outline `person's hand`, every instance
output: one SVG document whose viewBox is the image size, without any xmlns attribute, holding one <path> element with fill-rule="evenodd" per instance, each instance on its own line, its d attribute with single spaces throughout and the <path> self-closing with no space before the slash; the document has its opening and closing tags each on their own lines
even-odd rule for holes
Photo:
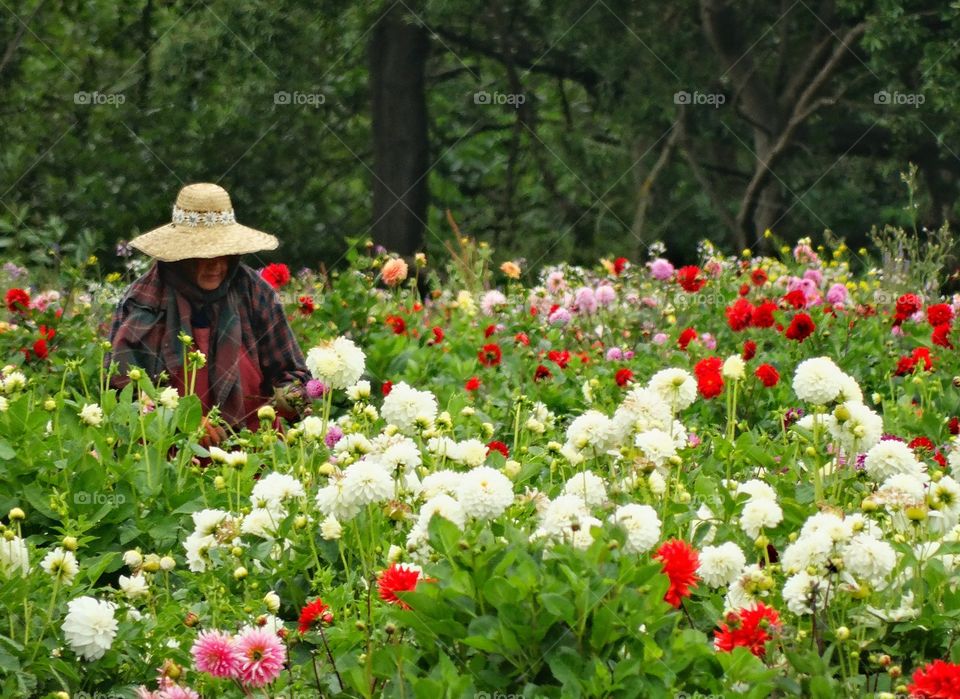
<svg viewBox="0 0 960 699">
<path fill-rule="evenodd" d="M 292 383 L 276 388 L 271 401 L 280 413 L 286 416 L 297 415 L 301 412 L 303 405 L 302 395 L 298 389 Z"/>
<path fill-rule="evenodd" d="M 227 436 L 226 430 L 221 426 L 215 424 L 210 421 L 206 415 L 202 419 L 201 426 L 204 433 L 199 442 L 200 446 L 207 448 L 218 445 L 222 442 L 226 440 Z"/>
</svg>

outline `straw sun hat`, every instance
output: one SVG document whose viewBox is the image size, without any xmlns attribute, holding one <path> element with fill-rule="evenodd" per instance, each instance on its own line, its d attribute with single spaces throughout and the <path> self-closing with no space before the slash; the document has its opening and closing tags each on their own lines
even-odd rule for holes
<svg viewBox="0 0 960 699">
<path fill-rule="evenodd" d="M 272 235 L 238 224 L 229 195 L 226 190 L 216 184 L 200 183 L 185 186 L 180 191 L 173 209 L 172 222 L 143 234 L 130 241 L 131 246 L 161 261 L 170 262 L 193 258 L 211 258 L 277 249 L 279 240 Z"/>
</svg>

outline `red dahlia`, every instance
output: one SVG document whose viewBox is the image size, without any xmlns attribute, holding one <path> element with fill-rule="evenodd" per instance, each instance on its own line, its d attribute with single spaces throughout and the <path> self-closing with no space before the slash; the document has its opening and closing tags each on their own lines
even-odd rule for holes
<svg viewBox="0 0 960 699">
<path fill-rule="evenodd" d="M 752 607 L 743 608 L 727 614 L 725 623 L 719 625 L 719 629 L 715 633 L 714 643 L 716 650 L 723 652 L 730 652 L 737 647 L 744 647 L 749 649 L 754 655 L 762 658 L 765 654 L 767 641 L 771 639 L 771 634 L 776 632 L 780 625 L 779 617 L 777 611 L 761 602 Z"/>
<path fill-rule="evenodd" d="M 956 435 L 960 434 L 960 418 L 954 416 L 949 419 L 948 425 L 948 429 L 951 435 Z"/>
<path fill-rule="evenodd" d="M 756 355 L 757 345 L 753 340 L 746 340 L 744 344 L 742 352 L 742 357 L 745 361 L 749 361 Z"/>
<path fill-rule="evenodd" d="M 754 310 L 753 304 L 748 300 L 744 298 L 739 298 L 730 306 L 726 307 L 726 315 L 729 326 L 735 332 L 742 331 L 750 326 Z"/>
<path fill-rule="evenodd" d="M 530 342 L 529 338 L 526 333 L 520 332 L 515 335 L 514 339 L 516 343 L 526 345 L 524 346 L 529 346 Z"/>
<path fill-rule="evenodd" d="M 468 391 L 474 391 L 478 390 L 481 385 L 481 382 L 479 378 L 475 376 L 473 376 L 467 380 L 465 384 L 465 389 Z"/>
<path fill-rule="evenodd" d="M 556 350 L 552 350 L 548 352 L 548 359 L 558 365 L 562 369 L 566 368 L 569 363 L 571 356 L 570 352 L 567 350 L 560 351 Z"/>
<path fill-rule="evenodd" d="M 391 381 L 387 380 L 382 383 L 381 388 L 381 392 L 384 397 L 388 395 L 391 391 L 393 385 Z"/>
<path fill-rule="evenodd" d="M 30 296 L 25 290 L 18 288 L 12 288 L 7 291 L 5 298 L 5 302 L 7 307 L 10 312 L 15 312 L 22 313 L 29 310 L 30 300 Z"/>
<path fill-rule="evenodd" d="M 483 346 L 478 353 L 478 359 L 483 366 L 492 367 L 500 364 L 502 356 L 502 352 L 498 344 L 491 343 Z"/>
<path fill-rule="evenodd" d="M 806 297 L 804 293 L 801 289 L 796 289 L 789 292 L 782 298 L 785 304 L 798 310 L 804 308 L 806 305 Z"/>
<path fill-rule="evenodd" d="M 777 385 L 780 379 L 779 373 L 777 371 L 771 364 L 763 364 L 755 370 L 755 376 L 762 382 L 765 387 L 772 387 Z"/>
<path fill-rule="evenodd" d="M 764 269 L 756 268 L 751 272 L 751 280 L 754 285 L 759 287 L 764 285 L 768 281 L 768 276 Z"/>
<path fill-rule="evenodd" d="M 950 322 L 953 318 L 953 311 L 950 305 L 942 303 L 934 305 L 928 307 L 926 312 L 928 321 L 934 327 Z"/>
<path fill-rule="evenodd" d="M 388 603 L 398 605 L 403 609 L 410 609 L 410 606 L 398 598 L 396 593 L 415 590 L 417 583 L 422 577 L 422 572 L 420 568 L 412 564 L 400 563 L 395 563 L 379 574 L 377 583 L 380 598 Z"/>
<path fill-rule="evenodd" d="M 952 329 L 951 323 L 947 322 L 939 325 L 935 326 L 931 334 L 931 342 L 936 345 L 952 349 L 953 346 L 949 338 L 950 333 Z"/>
<path fill-rule="evenodd" d="M 676 272 L 677 281 L 684 290 L 690 293 L 695 293 L 701 289 L 706 285 L 707 281 L 701 277 L 701 271 L 699 267 L 691 265 L 682 267 Z"/>
<path fill-rule="evenodd" d="M 752 315 L 751 322 L 754 327 L 765 328 L 773 327 L 775 320 L 772 313 L 778 309 L 777 304 L 771 301 L 764 301 L 755 307 Z"/>
<path fill-rule="evenodd" d="M 615 379 L 618 386 L 624 387 L 633 381 L 633 372 L 628 368 L 622 368 L 616 372 Z"/>
<path fill-rule="evenodd" d="M 401 335 L 406 332 L 406 324 L 404 319 L 401 316 L 391 315 L 386 316 L 386 323 L 392 327 L 394 334 Z"/>
<path fill-rule="evenodd" d="M 667 575 L 670 581 L 670 585 L 664 599 L 674 607 L 679 608 L 683 597 L 689 597 L 699 578 L 696 573 L 699 563 L 698 552 L 689 544 L 681 540 L 671 539 L 661 545 L 654 555 L 654 559 L 661 561 L 663 573 Z"/>
<path fill-rule="evenodd" d="M 618 257 L 613 261 L 614 271 L 617 276 L 619 276 L 625 270 L 629 263 L 626 257 Z"/>
<path fill-rule="evenodd" d="M 933 699 L 960 699 L 960 664 L 949 663 L 939 660 L 935 660 L 922 668 L 917 669 L 913 676 L 913 683 L 907 688 L 911 696 Z"/>
<path fill-rule="evenodd" d="M 542 364 L 537 366 L 535 371 L 534 378 L 535 381 L 539 381 L 545 379 L 551 378 L 552 374 L 548 368 Z"/>
<path fill-rule="evenodd" d="M 919 296 L 912 294 L 906 294 L 897 299 L 896 305 L 895 322 L 898 324 L 910 317 L 922 308 L 922 301 Z"/>
<path fill-rule="evenodd" d="M 724 382 L 720 373 L 716 372 L 709 372 L 698 376 L 698 392 L 706 399 L 711 399 L 719 395 L 722 391 L 724 386 Z"/>
<path fill-rule="evenodd" d="M 271 263 L 261 270 L 260 275 L 275 290 L 279 289 L 289 283 L 291 276 L 287 265 L 280 263 Z"/>
<path fill-rule="evenodd" d="M 816 325 L 810 316 L 806 313 L 801 312 L 795 315 L 785 333 L 787 338 L 801 342 L 808 338 L 814 332 Z"/>
<path fill-rule="evenodd" d="M 686 350 L 691 341 L 697 339 L 698 335 L 697 331 L 691 327 L 686 327 L 680 334 L 678 341 L 678 345 L 681 350 Z"/>
<path fill-rule="evenodd" d="M 495 324 L 489 324 L 485 329 L 484 334 L 485 338 L 489 338 L 496 333 L 497 328 Z"/>
<path fill-rule="evenodd" d="M 313 313 L 315 309 L 315 303 L 313 297 L 304 295 L 306 296 L 299 297 L 298 301 L 300 310 L 303 315 L 309 315 Z"/>
<path fill-rule="evenodd" d="M 300 613 L 298 629 L 301 634 L 307 633 L 319 621 L 329 623 L 332 619 L 332 615 L 328 611 L 328 607 L 319 597 L 303 607 Z"/>
<path fill-rule="evenodd" d="M 716 373 L 720 373 L 723 361 L 717 357 L 708 357 L 699 361 L 694 367 L 694 374 L 698 377 L 705 374 Z"/>
<path fill-rule="evenodd" d="M 509 450 L 507 446 L 504 442 L 495 440 L 487 443 L 487 456 L 494 451 L 501 453 L 505 458 L 509 458 Z"/>
</svg>

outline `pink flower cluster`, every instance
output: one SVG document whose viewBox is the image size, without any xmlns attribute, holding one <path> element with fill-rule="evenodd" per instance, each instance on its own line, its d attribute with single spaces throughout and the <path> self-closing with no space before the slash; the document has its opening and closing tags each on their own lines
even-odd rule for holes
<svg viewBox="0 0 960 699">
<path fill-rule="evenodd" d="M 275 633 L 259 628 L 250 628 L 235 636 L 216 630 L 201 632 L 191 651 L 196 669 L 215 677 L 239 680 L 243 685 L 257 688 L 267 686 L 280 675 L 287 658 L 286 648 L 282 641 Z"/>
</svg>

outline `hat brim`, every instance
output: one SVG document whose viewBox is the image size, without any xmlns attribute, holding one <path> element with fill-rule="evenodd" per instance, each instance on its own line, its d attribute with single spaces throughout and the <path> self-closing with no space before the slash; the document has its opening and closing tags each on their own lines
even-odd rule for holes
<svg viewBox="0 0 960 699">
<path fill-rule="evenodd" d="M 276 249 L 279 245 L 278 239 L 273 235 L 238 224 L 193 227 L 171 223 L 143 234 L 130 241 L 131 246 L 152 257 L 165 262 L 171 262 L 196 258 L 208 259 L 222 256 L 237 255 Z"/>
</svg>

